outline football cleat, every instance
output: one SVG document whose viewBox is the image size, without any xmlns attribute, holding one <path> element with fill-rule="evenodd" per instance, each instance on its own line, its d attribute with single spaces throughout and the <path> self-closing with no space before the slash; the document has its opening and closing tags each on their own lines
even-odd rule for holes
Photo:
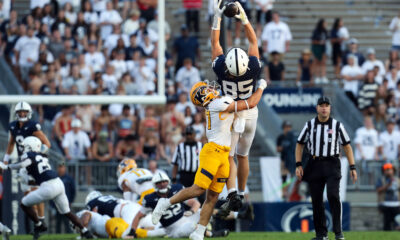
<svg viewBox="0 0 400 240">
<path fill-rule="evenodd" d="M 243 201 L 244 197 L 238 194 L 237 191 L 235 191 L 230 193 L 229 193 L 227 197 L 227 201 L 221 206 L 221 210 L 226 211 L 228 211 L 228 215 L 229 213 L 229 211 L 235 211 L 235 212 L 239 211 L 240 207 L 241 209 L 243 205 Z"/>
</svg>

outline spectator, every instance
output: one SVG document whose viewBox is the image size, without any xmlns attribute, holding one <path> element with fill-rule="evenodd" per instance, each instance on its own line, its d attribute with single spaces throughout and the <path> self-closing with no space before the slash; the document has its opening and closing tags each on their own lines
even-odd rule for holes
<svg viewBox="0 0 400 240">
<path fill-rule="evenodd" d="M 108 6 L 107 7 L 107 2 L 111 2 L 108 0 L 91 0 L 92 3 L 93 1 L 93 9 L 98 15 L 102 14 L 100 13 L 106 10 Z M 111 6 L 112 8 L 112 5 Z"/>
<path fill-rule="evenodd" d="M 392 32 L 393 33 L 392 42 L 392 48 L 398 51 L 400 51 L 400 11 L 399 11 L 397 16 L 393 18 L 389 26 L 389 28 Z"/>
<path fill-rule="evenodd" d="M 113 9 L 113 6 L 111 1 L 107 1 L 105 10 L 101 11 L 99 22 L 101 25 L 101 33 L 100 35 L 103 40 L 112 33 L 112 26 L 121 24 L 122 20 L 121 16 L 119 14 L 116 10 Z"/>
<path fill-rule="evenodd" d="M 365 75 L 369 70 L 374 70 L 372 69 L 376 66 L 379 67 L 379 71 L 378 75 L 383 77 L 385 74 L 385 68 L 383 62 L 380 60 L 376 59 L 375 50 L 374 48 L 368 48 L 367 53 L 367 59 L 362 65 L 362 69 Z"/>
<path fill-rule="evenodd" d="M 121 84 L 125 90 L 127 95 L 137 95 L 139 94 L 138 90 L 139 86 L 136 83 L 132 78 L 129 73 L 126 73 L 122 75 L 121 80 L 120 79 Z"/>
<path fill-rule="evenodd" d="M 106 162 L 110 161 L 114 157 L 113 152 L 113 145 L 111 140 L 109 136 L 108 135 L 107 131 L 101 131 L 98 135 L 93 142 L 92 150 L 93 154 L 93 158 L 101 162 Z"/>
<path fill-rule="evenodd" d="M 99 113 L 100 107 L 99 105 L 95 105 L 86 104 L 82 105 L 78 105 L 76 108 L 76 118 L 80 119 L 82 123 L 82 125 L 81 129 L 87 133 L 90 137 L 91 141 L 93 139 L 94 135 L 94 128 L 93 123 L 96 115 Z"/>
<path fill-rule="evenodd" d="M 204 113 L 199 112 L 194 115 L 194 120 L 191 126 L 192 126 L 196 134 L 195 138 L 197 142 L 198 141 L 204 142 L 203 139 L 205 136 L 205 123 L 203 120 L 202 116 Z"/>
<path fill-rule="evenodd" d="M 356 56 L 358 61 L 357 62 L 359 66 L 362 66 L 365 61 L 365 57 L 364 56 L 358 49 L 358 40 L 355 38 L 351 38 L 348 42 L 348 48 L 343 55 L 342 60 L 342 66 L 347 65 L 347 57 L 350 53 L 351 54 Z"/>
<path fill-rule="evenodd" d="M 192 102 L 188 100 L 188 93 L 186 92 L 181 92 L 179 95 L 179 102 L 176 104 L 175 109 L 177 111 L 183 113 L 187 112 L 186 111 L 185 109 L 188 107 L 189 107 L 192 113 L 196 113 L 196 109 Z"/>
<path fill-rule="evenodd" d="M 95 25 L 98 21 L 98 15 L 97 13 L 93 11 L 91 2 L 89 1 L 91 0 L 85 0 L 82 5 L 83 7 L 84 17 L 85 23 L 89 25 L 90 24 L 95 23 Z M 98 4 L 102 2 L 106 3 L 104 2 L 106 1 L 101 0 L 96 2 L 98 3 Z"/>
<path fill-rule="evenodd" d="M 157 163 L 158 162 L 154 160 L 150 160 L 148 163 L 148 168 L 151 172 L 153 175 L 153 176 L 157 174 L 162 173 L 166 174 L 167 173 L 163 170 L 158 168 Z"/>
<path fill-rule="evenodd" d="M 393 68 L 387 72 L 384 79 L 388 80 L 387 81 L 387 89 L 390 90 L 394 90 L 396 88 L 396 84 L 400 79 L 400 74 L 396 68 Z M 380 83 L 383 84 L 383 82 Z"/>
<path fill-rule="evenodd" d="M 30 69 L 29 74 L 29 82 L 28 87 L 29 85 L 29 90 L 30 94 L 35 95 L 39 95 L 40 93 L 40 89 L 43 84 L 43 82 L 41 78 L 39 76 L 34 69 Z"/>
<path fill-rule="evenodd" d="M 335 75 L 336 79 L 340 79 L 340 69 L 341 65 L 342 49 L 344 49 L 345 43 L 348 39 L 349 37 L 349 33 L 346 27 L 344 27 L 343 20 L 340 18 L 336 18 L 332 28 L 330 38 L 331 36 L 332 52 L 332 61 L 335 68 Z"/>
<path fill-rule="evenodd" d="M 256 30 L 257 36 L 260 36 L 261 34 L 262 19 L 263 15 L 264 17 L 265 24 L 267 24 L 271 21 L 272 17 L 273 2 L 274 4 L 275 0 L 274 0 L 255 0 L 256 8 L 256 24 L 257 22 Z"/>
<path fill-rule="evenodd" d="M 151 30 L 157 33 L 158 33 L 158 26 L 159 28 L 158 19 L 158 12 L 156 12 L 155 17 L 155 19 L 154 19 L 147 24 L 147 29 Z M 168 41 L 170 38 L 171 33 L 171 29 L 170 24 L 166 21 L 164 21 L 164 27 L 165 37 L 165 41 Z"/>
<path fill-rule="evenodd" d="M 364 112 L 364 114 L 368 114 L 373 112 L 374 104 L 374 100 L 376 96 L 379 85 L 375 82 L 374 77 L 374 72 L 371 70 L 367 72 L 367 73 L 363 84 L 359 91 L 358 98 L 358 108 Z"/>
<path fill-rule="evenodd" d="M 157 8 L 157 0 L 137 0 L 137 2 L 140 12 L 141 17 L 145 19 L 146 22 L 149 22 L 154 19 L 155 11 L 156 6 Z"/>
<path fill-rule="evenodd" d="M 27 90 L 27 80 L 29 70 L 38 59 L 39 55 L 40 40 L 34 36 L 34 29 L 29 27 L 26 36 L 21 36 L 18 40 L 15 45 L 15 55 L 17 66 L 19 66 L 22 81 L 24 89 Z"/>
<path fill-rule="evenodd" d="M 184 58 L 185 59 L 190 58 L 192 61 L 192 65 L 196 65 L 195 59 L 196 57 L 200 58 L 200 50 L 198 41 L 196 37 L 190 36 L 189 37 L 189 32 L 187 27 L 185 24 L 181 26 L 181 36 L 176 39 L 173 45 L 174 51 L 173 50 L 174 55 L 177 55 L 175 68 L 175 72 L 177 72 L 183 65 Z"/>
<path fill-rule="evenodd" d="M 54 132 L 56 139 L 57 143 L 58 143 L 60 147 L 62 142 L 63 142 L 63 138 L 66 133 L 71 130 L 72 112 L 71 106 L 65 105 L 63 105 L 61 109 L 61 113 L 58 113 L 55 118 L 53 126 L 54 126 Z"/>
<path fill-rule="evenodd" d="M 70 73 L 68 77 L 63 79 L 61 85 L 62 86 L 61 91 L 62 94 L 71 94 L 73 85 L 77 85 L 78 87 L 78 93 L 81 94 L 87 94 L 88 88 L 88 81 L 84 80 L 81 76 L 80 71 L 79 73 L 79 68 L 77 65 L 73 65 L 70 69 Z"/>
<path fill-rule="evenodd" d="M 50 2 L 50 0 L 31 0 L 30 3 L 30 8 L 31 10 L 37 8 L 37 7 L 42 8 L 47 4 L 51 3 Z"/>
<path fill-rule="evenodd" d="M 311 48 L 314 58 L 314 76 L 315 74 L 314 80 L 316 84 L 325 83 L 329 82 L 326 76 L 326 42 L 329 37 L 327 30 L 326 22 L 324 19 L 320 19 L 317 24 L 313 32 L 311 39 L 312 41 Z"/>
<path fill-rule="evenodd" d="M 127 135 L 126 137 L 118 141 L 115 150 L 115 157 L 116 157 L 118 161 L 120 161 L 126 157 L 131 158 L 137 159 L 139 156 L 138 152 L 139 144 L 137 139 L 138 138 L 133 135 Z"/>
<path fill-rule="evenodd" d="M 136 118 L 131 112 L 131 107 L 128 105 L 124 105 L 123 108 L 122 113 L 116 120 L 117 130 L 117 134 L 119 139 L 126 137 L 128 135 L 136 135 L 138 126 Z"/>
<path fill-rule="evenodd" d="M 191 109 L 190 106 L 187 106 L 184 110 L 184 122 L 185 126 L 189 126 L 193 121 L 193 114 Z"/>
<path fill-rule="evenodd" d="M 359 128 L 356 130 L 355 139 L 356 148 L 355 159 L 358 161 L 367 161 L 378 160 L 378 149 L 379 145 L 378 138 L 378 132 L 375 130 L 371 116 L 364 116 L 364 126 Z"/>
<path fill-rule="evenodd" d="M 110 65 L 115 69 L 115 74 L 114 74 L 117 80 L 121 78 L 123 74 L 127 73 L 128 69 L 128 66 L 126 61 L 125 60 L 125 51 L 123 50 L 118 50 L 116 54 L 116 58 L 114 60 L 110 61 Z"/>
<path fill-rule="evenodd" d="M 388 161 L 394 163 L 395 163 L 399 160 L 400 138 L 400 133 L 399 131 L 395 129 L 396 125 L 396 123 L 394 119 L 389 119 L 386 123 L 386 131 L 380 133 L 379 138 L 379 151 L 383 160 L 387 162 Z"/>
<path fill-rule="evenodd" d="M 136 34 L 132 34 L 131 36 L 130 34 L 130 44 L 126 49 L 126 59 L 130 60 L 133 59 L 133 54 L 134 56 L 135 52 L 139 52 L 141 54 L 139 55 L 144 55 L 144 51 L 143 51 L 142 47 L 137 44 L 137 38 Z"/>
<path fill-rule="evenodd" d="M 104 85 L 103 85 L 107 92 L 111 95 L 115 95 L 118 85 L 118 80 L 115 74 L 115 70 L 113 66 L 110 64 L 106 66 L 106 71 L 102 76 L 102 80 L 103 78 Z"/>
<path fill-rule="evenodd" d="M 106 131 L 108 132 L 108 136 L 112 136 L 112 132 L 114 128 L 114 119 L 111 115 L 109 111 L 109 105 L 102 105 L 101 107 L 100 114 L 94 122 L 94 126 L 95 134 L 97 135 L 102 131 Z"/>
<path fill-rule="evenodd" d="M 143 42 L 139 45 L 142 47 L 144 54 L 144 56 L 149 57 L 151 57 L 153 54 L 154 49 L 155 51 L 155 46 L 151 41 L 148 34 L 146 32 L 143 36 Z"/>
<path fill-rule="evenodd" d="M 385 131 L 386 124 L 387 120 L 387 106 L 385 102 L 381 99 L 377 101 L 377 106 L 374 114 L 374 118 L 373 120 L 375 128 L 379 133 Z"/>
<path fill-rule="evenodd" d="M 264 52 L 270 54 L 275 51 L 281 54 L 283 54 L 289 51 L 290 42 L 292 38 L 291 32 L 287 24 L 281 21 L 280 22 L 280 17 L 278 12 L 272 12 L 272 21 L 265 25 L 262 34 L 261 38 L 263 42 L 263 46 Z"/>
<path fill-rule="evenodd" d="M 379 209 L 383 214 L 383 230 L 388 231 L 393 230 L 393 226 L 395 222 L 396 215 L 400 214 L 400 210 L 399 193 L 400 183 L 399 179 L 396 175 L 396 171 L 391 163 L 385 163 L 382 167 L 382 171 L 383 177 L 379 178 L 376 184 L 376 190 L 378 195 L 378 199 Z"/>
<path fill-rule="evenodd" d="M 399 57 L 398 50 L 394 49 L 391 49 L 389 52 L 389 57 L 386 61 L 385 59 L 385 69 L 386 73 L 390 72 L 393 68 L 396 68 L 396 63 L 399 59 Z"/>
<path fill-rule="evenodd" d="M 146 20 L 144 18 L 140 18 L 139 21 L 139 28 L 135 33 L 136 37 L 137 36 L 136 40 L 138 45 L 140 45 L 144 40 L 144 35 L 147 34 L 152 42 L 156 42 L 158 39 L 158 33 L 153 31 L 152 29 L 148 29 L 147 26 Z"/>
<path fill-rule="evenodd" d="M 273 58 L 269 62 L 267 66 L 265 66 L 265 72 L 266 80 L 275 81 L 284 81 L 285 75 L 285 67 L 283 63 L 281 61 L 279 52 L 275 51 L 274 50 L 271 54 L 271 58 Z"/>
<path fill-rule="evenodd" d="M 125 19 L 127 18 L 127 14 L 129 9 L 131 9 L 130 12 L 131 14 L 132 10 L 138 11 L 137 8 L 138 10 L 137 1 L 135 0 L 124 0 L 122 13 L 122 18 Z M 138 12 L 139 14 L 141 13 L 139 12 Z"/>
<path fill-rule="evenodd" d="M 144 95 L 150 95 L 154 93 L 156 89 L 156 85 L 155 84 L 156 78 L 155 74 L 146 64 L 146 59 L 145 57 L 141 57 L 139 61 L 138 71 L 136 72 L 135 77 L 135 82 L 142 87 L 139 89 L 139 94 Z"/>
<path fill-rule="evenodd" d="M 73 178 L 67 174 L 67 170 L 64 162 L 58 164 L 58 166 L 57 170 L 58 176 L 62 181 L 64 185 L 65 191 L 66 197 L 67 195 L 68 203 L 71 205 L 74 201 L 76 194 L 76 189 L 75 182 Z M 68 233 L 72 233 L 69 223 L 69 222 L 68 218 L 56 211 L 56 231 L 58 233 L 62 233 L 61 229 L 63 225 L 63 227 L 65 232 Z"/>
<path fill-rule="evenodd" d="M 200 11 L 202 7 L 202 0 L 183 0 L 183 7 L 185 10 L 185 22 L 189 30 L 190 31 L 194 31 L 196 35 L 197 36 L 198 36 L 200 28 L 199 29 Z"/>
<path fill-rule="evenodd" d="M 301 57 L 299 60 L 298 64 L 296 82 L 297 85 L 301 85 L 302 82 L 313 83 L 313 70 L 312 72 L 313 61 L 311 57 L 311 51 L 308 49 L 304 49 L 302 52 Z"/>
<path fill-rule="evenodd" d="M 234 45 L 239 46 L 240 46 L 241 42 L 240 38 L 241 36 L 241 23 L 238 19 L 232 18 L 230 18 L 228 23 L 227 32 L 227 45 L 230 47 L 228 48 L 232 47 L 232 40 L 234 37 Z M 240 3 L 240 4 L 243 8 L 249 21 L 250 19 L 251 21 L 251 13 L 249 8 L 248 7 L 248 0 L 235 0 Z M 236 36 L 232 37 L 232 25 L 234 25 L 235 30 L 235 35 Z"/>
<path fill-rule="evenodd" d="M 140 138 L 139 147 L 139 153 L 143 159 L 147 160 L 151 160 L 151 159 L 155 160 L 159 160 L 160 158 L 161 146 L 157 131 L 151 130 L 150 131 L 146 131 L 142 137 Z"/>
<path fill-rule="evenodd" d="M 136 9 L 131 9 L 129 13 L 129 18 L 124 22 L 122 27 L 123 31 L 124 34 L 129 35 L 130 35 L 136 32 L 139 28 L 139 22 L 140 12 Z"/>
<path fill-rule="evenodd" d="M 81 130 L 81 121 L 78 119 L 72 119 L 71 126 L 72 130 L 68 131 L 65 135 L 62 144 L 66 158 L 73 161 L 80 160 L 92 159 L 91 147 L 91 143 L 89 137 L 85 132 Z"/>
<path fill-rule="evenodd" d="M 139 136 L 144 136 L 144 134 L 148 131 L 154 131 L 158 132 L 160 128 L 159 120 L 155 117 L 155 111 L 153 106 L 147 106 L 145 110 L 145 117 L 140 121 L 139 130 Z"/>
<path fill-rule="evenodd" d="M 359 85 L 359 83 L 364 77 L 362 69 L 358 66 L 357 61 L 357 59 L 355 55 L 349 55 L 347 56 L 348 60 L 347 61 L 348 65 L 344 66 L 341 71 L 341 77 L 343 80 L 344 84 L 343 88 L 348 98 L 357 106 L 357 100 Z"/>
<path fill-rule="evenodd" d="M 281 168 L 282 182 L 284 183 L 289 182 L 289 179 L 293 176 L 295 176 L 295 170 L 296 168 L 295 163 L 295 159 L 296 137 L 293 132 L 291 123 L 288 121 L 283 121 L 282 127 L 283 133 L 278 136 L 277 141 L 277 152 L 279 152 L 281 156 Z M 283 188 L 283 195 L 286 200 L 289 197 L 287 192 L 287 188 Z"/>
<path fill-rule="evenodd" d="M 167 111 L 162 115 L 161 126 L 161 139 L 164 139 L 165 143 L 170 141 L 174 144 L 176 145 L 177 144 L 181 141 L 182 137 L 182 132 L 185 126 L 184 123 L 184 115 L 181 113 L 176 111 L 175 107 L 177 102 L 175 100 L 169 99 L 171 100 L 167 100 L 167 105 L 166 109 Z"/>
<path fill-rule="evenodd" d="M 90 42 L 89 45 L 89 49 L 87 53 L 85 55 L 85 64 L 92 67 L 94 72 L 102 70 L 105 63 L 105 59 L 102 53 L 98 51 L 96 51 L 96 43 L 92 42 Z"/>
<path fill-rule="evenodd" d="M 60 10 L 57 15 L 57 17 L 54 22 L 51 26 L 51 30 L 52 32 L 57 29 L 58 29 L 62 37 L 63 35 L 64 37 L 65 29 L 66 27 L 70 25 L 65 17 L 65 12 L 62 10 Z"/>
<path fill-rule="evenodd" d="M 122 47 L 124 48 L 129 45 L 129 36 L 121 32 L 121 26 L 119 25 L 113 25 L 113 30 L 112 34 L 107 35 L 106 39 L 105 37 L 104 48 L 108 49 L 106 50 L 108 55 L 110 55 L 111 51 L 118 46 L 118 42 L 121 38 L 123 41 L 123 45 Z"/>
<path fill-rule="evenodd" d="M 193 65 L 191 58 L 185 58 L 183 62 L 183 66 L 177 71 L 176 76 L 176 81 L 178 84 L 178 93 L 181 92 L 189 92 L 192 86 L 197 82 L 201 81 L 199 70 L 195 67 Z"/>
<path fill-rule="evenodd" d="M 77 14 L 73 10 L 72 4 L 70 2 L 66 2 L 64 5 L 63 9 L 65 13 L 65 17 L 66 19 L 69 24 L 74 25 L 76 22 L 77 18 Z"/>
</svg>

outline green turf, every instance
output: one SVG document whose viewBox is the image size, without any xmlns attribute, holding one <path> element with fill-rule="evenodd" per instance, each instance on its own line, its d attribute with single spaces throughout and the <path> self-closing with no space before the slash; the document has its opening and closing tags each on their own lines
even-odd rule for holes
<svg viewBox="0 0 400 240">
<path fill-rule="evenodd" d="M 310 240 L 314 235 L 313 233 L 309 233 L 305 234 L 301 233 L 288 233 L 266 232 L 243 232 L 241 233 L 232 233 L 225 239 L 240 239 L 259 240 L 263 239 L 272 240 Z M 351 240 L 400 240 L 400 232 L 345 232 L 346 239 Z M 61 235 L 51 234 L 53 235 L 44 235 L 38 240 L 75 240 L 77 235 L 73 235 L 69 234 Z M 19 236 L 12 236 L 11 239 L 14 240 L 28 240 L 32 239 L 32 235 L 21 235 Z M 334 240 L 334 235 L 330 233 L 329 238 Z"/>
</svg>

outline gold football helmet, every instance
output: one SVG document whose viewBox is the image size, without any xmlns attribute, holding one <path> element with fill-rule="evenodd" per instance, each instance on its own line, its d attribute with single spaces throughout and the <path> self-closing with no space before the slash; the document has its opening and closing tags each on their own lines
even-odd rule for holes
<svg viewBox="0 0 400 240">
<path fill-rule="evenodd" d="M 117 175 L 118 177 L 128 171 L 132 169 L 137 168 L 137 165 L 135 160 L 130 158 L 125 158 L 119 163 L 117 171 Z"/>
<path fill-rule="evenodd" d="M 199 106 L 205 107 L 206 106 L 214 99 L 219 96 L 219 86 L 215 81 L 211 83 L 207 81 L 203 82 L 199 82 L 194 85 L 193 86 L 190 92 L 190 96 L 191 100 L 194 105 Z"/>
</svg>

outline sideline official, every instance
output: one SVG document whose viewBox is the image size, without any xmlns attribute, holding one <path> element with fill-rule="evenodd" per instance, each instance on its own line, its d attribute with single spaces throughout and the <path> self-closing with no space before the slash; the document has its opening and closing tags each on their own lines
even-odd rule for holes
<svg viewBox="0 0 400 240">
<path fill-rule="evenodd" d="M 342 123 L 330 117 L 331 107 L 330 100 L 326 97 L 322 97 L 318 99 L 316 110 L 317 110 L 317 116 L 306 123 L 298 138 L 296 149 L 296 175 L 299 180 L 303 179 L 309 183 L 309 187 L 312 199 L 314 225 L 316 236 L 313 240 L 327 240 L 328 232 L 326 222 L 325 210 L 323 200 L 323 195 L 325 184 L 327 187 L 327 195 L 332 215 L 333 227 L 336 240 L 344 240 L 342 229 L 342 206 L 339 195 L 339 188 L 341 176 L 341 165 L 339 157 L 340 148 L 339 144 L 342 145 L 348 160 L 350 167 L 350 174 L 354 184 L 357 179 L 357 176 L 352 148 L 350 144 L 350 139 Z M 306 145 L 310 153 L 310 158 L 303 174 L 302 162 L 301 162 L 304 145 Z"/>
</svg>

